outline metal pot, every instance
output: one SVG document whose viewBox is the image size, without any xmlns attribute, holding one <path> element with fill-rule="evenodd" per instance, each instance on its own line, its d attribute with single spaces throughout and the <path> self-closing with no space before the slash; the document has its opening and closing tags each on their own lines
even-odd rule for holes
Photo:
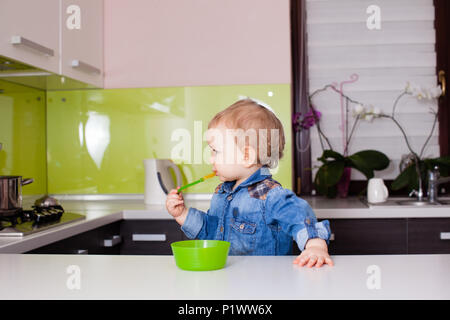
<svg viewBox="0 0 450 320">
<path fill-rule="evenodd" d="M 22 180 L 22 176 L 0 176 L 0 215 L 22 208 L 22 186 L 32 183 L 35 179 L 30 178 Z"/>
</svg>

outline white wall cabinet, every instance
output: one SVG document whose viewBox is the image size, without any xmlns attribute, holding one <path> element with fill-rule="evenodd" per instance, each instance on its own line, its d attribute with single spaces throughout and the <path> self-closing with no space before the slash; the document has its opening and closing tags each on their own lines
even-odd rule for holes
<svg viewBox="0 0 450 320">
<path fill-rule="evenodd" d="M 185 86 L 267 84 L 280 83 L 289 84 L 291 81 L 289 0 L 216 0 L 212 1 L 194 0 L 107 0 L 105 6 L 105 89 L 118 88 L 170 87 Z"/>
<path fill-rule="evenodd" d="M 37 1 L 17 0 L 2 0 L 0 3 L 0 54 L 9 58 L 43 69 L 59 74 L 60 51 L 59 20 L 60 13 L 59 0 L 41 0 Z M 14 37 L 22 43 L 12 44 L 13 37 Z"/>
<path fill-rule="evenodd" d="M 63 75 L 99 87 L 103 87 L 103 0 L 41 0 L 37 1 L 23 0 L 0 0 L 0 55 L 58 74 Z"/>
<path fill-rule="evenodd" d="M 61 15 L 62 19 L 61 24 L 62 41 L 61 64 L 61 73 L 66 76 L 103 88 L 103 0 L 62 0 Z"/>
</svg>

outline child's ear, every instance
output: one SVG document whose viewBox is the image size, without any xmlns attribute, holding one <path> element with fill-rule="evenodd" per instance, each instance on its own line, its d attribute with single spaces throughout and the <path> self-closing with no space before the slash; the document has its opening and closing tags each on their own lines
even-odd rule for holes
<svg viewBox="0 0 450 320">
<path fill-rule="evenodd" d="M 247 168 L 257 164 L 257 155 L 256 151 L 253 147 L 249 146 L 246 146 L 245 149 L 244 157 L 244 161 L 245 165 Z"/>
</svg>

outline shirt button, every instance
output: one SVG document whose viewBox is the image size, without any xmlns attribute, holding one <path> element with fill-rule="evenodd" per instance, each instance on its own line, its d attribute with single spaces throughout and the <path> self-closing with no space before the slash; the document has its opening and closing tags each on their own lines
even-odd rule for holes
<svg viewBox="0 0 450 320">
<path fill-rule="evenodd" d="M 310 219 L 308 218 L 307 217 L 306 222 L 309 226 L 310 222 Z"/>
<path fill-rule="evenodd" d="M 238 227 L 242 230 L 243 230 L 245 226 L 246 225 L 242 224 Z"/>
<path fill-rule="evenodd" d="M 222 225 L 220 228 L 220 231 L 222 234 L 224 229 Z"/>
<path fill-rule="evenodd" d="M 227 200 L 230 200 L 228 201 L 232 200 L 232 195 L 229 195 L 227 198 Z"/>
</svg>

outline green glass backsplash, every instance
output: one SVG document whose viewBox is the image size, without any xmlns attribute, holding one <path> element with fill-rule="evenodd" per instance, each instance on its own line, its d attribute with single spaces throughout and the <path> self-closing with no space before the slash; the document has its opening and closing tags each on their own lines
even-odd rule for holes
<svg viewBox="0 0 450 320">
<path fill-rule="evenodd" d="M 47 190 L 46 153 L 46 96 L 45 91 L 34 89 L 0 80 L 0 142 L 3 146 L 0 152 L 0 175 L 18 175 L 24 178 L 33 178 L 34 182 L 23 187 L 23 194 L 44 194 Z"/>
<path fill-rule="evenodd" d="M 265 102 L 272 106 L 285 127 L 286 141 L 285 154 L 274 177 L 287 188 L 292 188 L 291 141 L 291 121 L 290 84 L 275 85 L 245 85 L 131 89 L 47 91 L 47 143 L 48 193 L 53 194 L 111 194 L 144 193 L 145 172 L 142 160 L 148 158 L 172 158 L 172 151 L 179 142 L 170 140 L 176 129 L 187 129 L 191 136 L 191 163 L 179 163 L 185 183 L 195 180 L 211 172 L 211 165 L 197 154 L 208 147 L 205 141 L 201 145 L 193 141 L 206 131 L 209 120 L 216 114 L 243 96 L 248 96 Z M 186 193 L 211 193 L 219 182 L 219 178 L 212 178 L 187 190 Z"/>
</svg>

